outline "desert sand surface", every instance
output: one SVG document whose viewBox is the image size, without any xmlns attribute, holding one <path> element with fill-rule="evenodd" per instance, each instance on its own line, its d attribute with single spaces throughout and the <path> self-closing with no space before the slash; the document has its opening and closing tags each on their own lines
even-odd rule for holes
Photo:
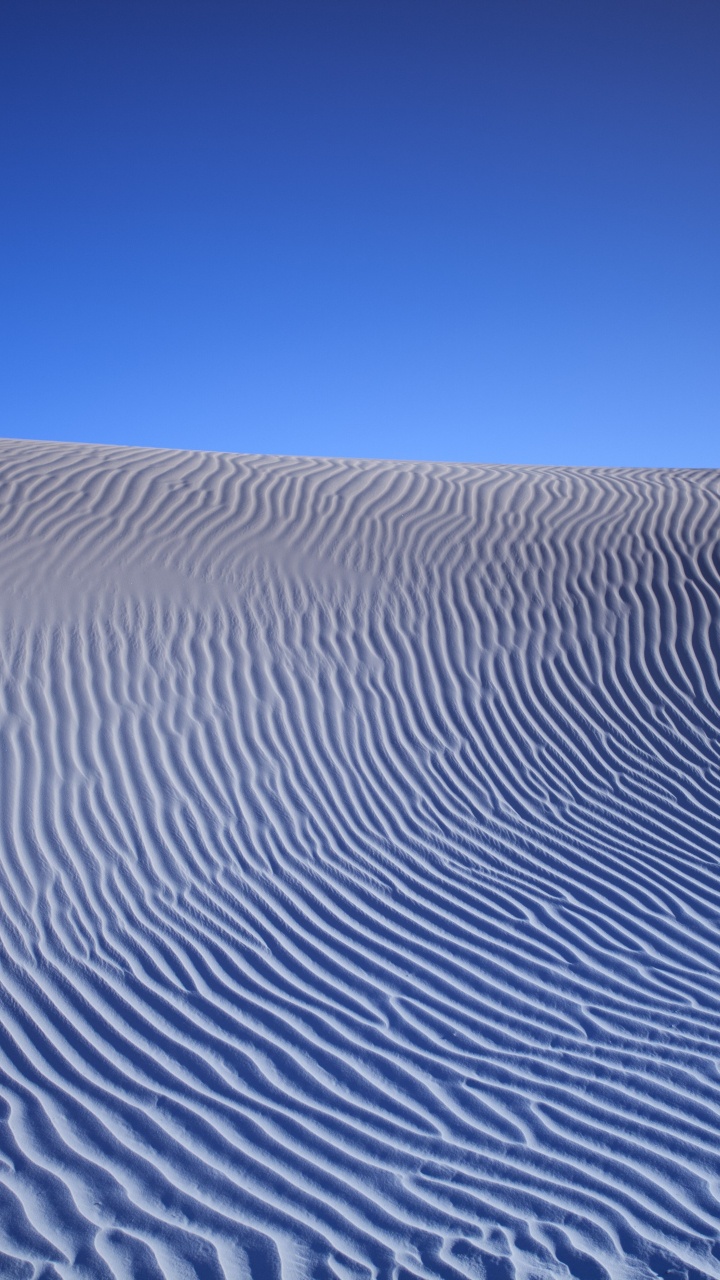
<svg viewBox="0 0 720 1280">
<path fill-rule="evenodd" d="M 633 1280 L 720 1278 L 720 472 L 462 466 L 265 457 L 3 441 L 0 454 L 0 1273 L 7 1280 Z"/>
</svg>

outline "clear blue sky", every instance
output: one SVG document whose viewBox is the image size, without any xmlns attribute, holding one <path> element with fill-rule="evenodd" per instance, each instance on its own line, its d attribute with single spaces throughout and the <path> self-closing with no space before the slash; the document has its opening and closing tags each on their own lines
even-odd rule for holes
<svg viewBox="0 0 720 1280">
<path fill-rule="evenodd" d="M 10 436 L 259 452 L 586 465 L 720 466 L 720 2 L 714 0 L 223 0 L 10 0 L 0 8 L 0 433 Z"/>
</svg>

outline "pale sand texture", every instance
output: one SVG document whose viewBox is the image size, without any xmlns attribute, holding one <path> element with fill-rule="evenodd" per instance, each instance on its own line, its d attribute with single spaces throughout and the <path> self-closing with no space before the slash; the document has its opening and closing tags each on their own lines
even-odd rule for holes
<svg viewBox="0 0 720 1280">
<path fill-rule="evenodd" d="M 0 457 L 0 1277 L 51 1280 L 359 1280 L 720 1277 L 720 854 L 720 473 L 494 468 L 230 456 L 4 442 Z"/>
</svg>

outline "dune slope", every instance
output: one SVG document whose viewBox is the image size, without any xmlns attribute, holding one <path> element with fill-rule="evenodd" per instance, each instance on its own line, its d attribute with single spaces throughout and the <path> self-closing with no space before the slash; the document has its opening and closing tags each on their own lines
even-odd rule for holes
<svg viewBox="0 0 720 1280">
<path fill-rule="evenodd" d="M 720 473 L 438 466 L 236 456 L 3 442 L 0 458 L 0 1276 L 48 1280 L 422 1280 L 720 1276 L 720 669 Z"/>
</svg>

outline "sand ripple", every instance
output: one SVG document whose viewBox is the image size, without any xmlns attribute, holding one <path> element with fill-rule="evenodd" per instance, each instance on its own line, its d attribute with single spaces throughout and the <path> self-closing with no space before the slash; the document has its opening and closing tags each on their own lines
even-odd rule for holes
<svg viewBox="0 0 720 1280">
<path fill-rule="evenodd" d="M 269 458 L 4 442 L 0 465 L 0 1276 L 36 1280 L 504 1280 L 720 1277 L 720 549 L 720 473 L 496 468 Z"/>
</svg>

